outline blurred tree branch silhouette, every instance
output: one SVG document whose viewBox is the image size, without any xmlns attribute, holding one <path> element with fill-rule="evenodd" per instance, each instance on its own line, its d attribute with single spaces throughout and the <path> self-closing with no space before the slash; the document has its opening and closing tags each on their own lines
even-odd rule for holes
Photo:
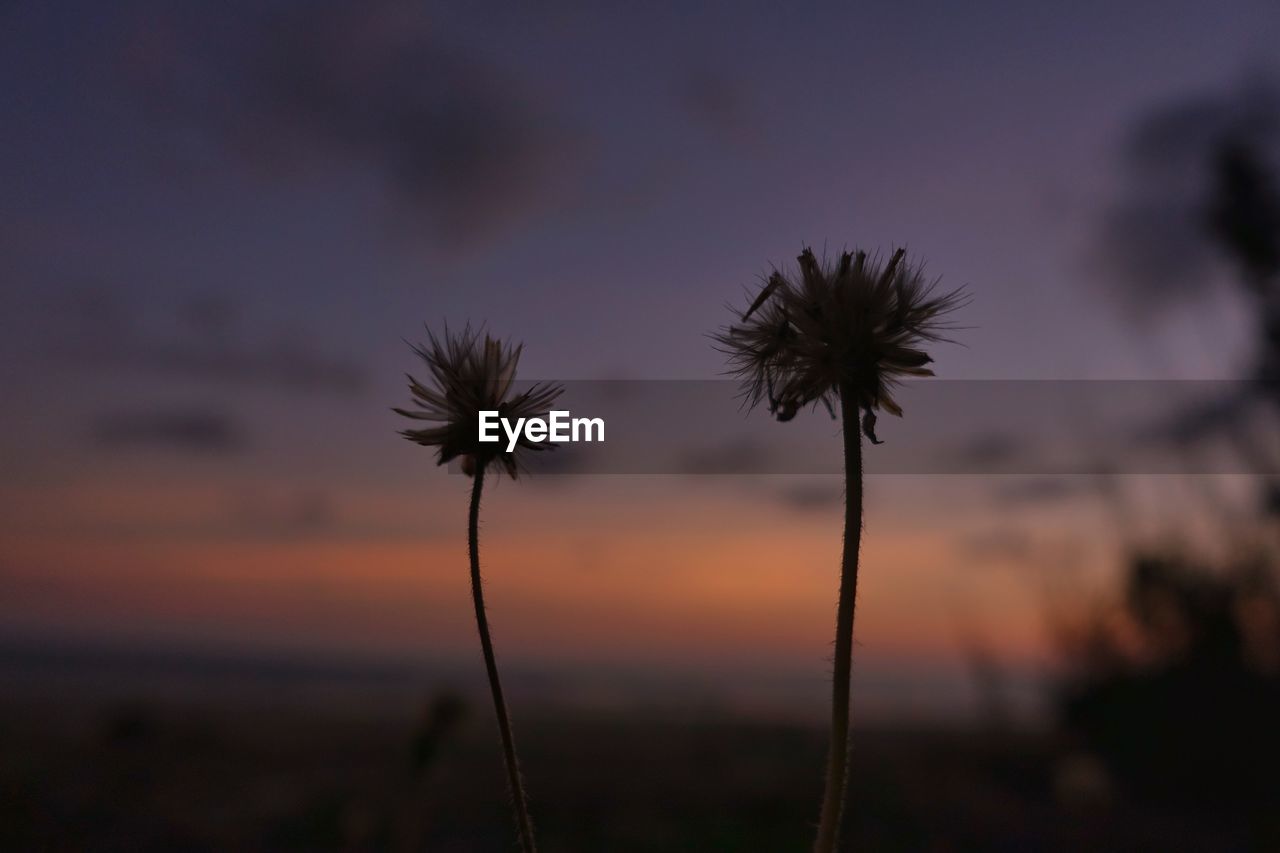
<svg viewBox="0 0 1280 853">
<path fill-rule="evenodd" d="M 1067 637 L 1068 657 L 1075 663 L 1060 696 L 1063 723 L 1101 757 L 1126 788 L 1135 796 L 1228 809 L 1261 809 L 1273 802 L 1280 757 L 1280 672 L 1276 667 L 1280 643 L 1280 596 L 1273 555 L 1248 557 L 1219 568 L 1177 553 L 1137 553 L 1130 558 L 1119 605 L 1114 611 L 1097 615 Z"/>
<path fill-rule="evenodd" d="M 1184 546 L 1158 549 L 1136 545 L 1125 555 L 1122 585 L 1109 602 L 1064 634 L 1063 647 L 1070 666 L 1058 693 L 1061 722 L 1071 735 L 1100 757 L 1126 793 L 1135 798 L 1245 822 L 1258 846 L 1273 850 L 1280 837 L 1274 805 L 1280 792 L 1280 607 L 1280 543 L 1273 537 L 1280 485 L 1272 478 L 1260 484 L 1261 499 L 1247 524 L 1221 524 L 1225 557 L 1207 558 Z M 1202 152 L 1212 178 L 1200 201 L 1202 237 L 1228 256 L 1237 274 L 1235 278 L 1259 325 L 1252 374 L 1261 381 L 1249 399 L 1193 437 L 1194 444 L 1227 437 L 1236 454 L 1267 452 L 1259 441 L 1239 441 L 1239 429 L 1264 423 L 1272 429 L 1280 401 L 1275 380 L 1280 379 L 1280 196 L 1264 142 L 1275 121 L 1247 133 L 1228 126 Z"/>
</svg>

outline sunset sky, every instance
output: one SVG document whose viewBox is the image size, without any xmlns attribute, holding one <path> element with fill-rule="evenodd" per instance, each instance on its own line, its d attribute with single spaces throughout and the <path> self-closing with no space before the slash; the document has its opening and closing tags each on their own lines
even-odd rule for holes
<svg viewBox="0 0 1280 853">
<path fill-rule="evenodd" d="M 1168 210 L 1189 211 L 1207 138 L 1217 129 L 1276 115 L 1276 3 L 970 3 L 945 10 L 911 3 L 707 4 L 695 10 L 562 1 L 533 8 L 379 1 L 366 3 L 0 3 L 0 390 L 0 639 L 472 662 L 477 650 L 466 582 L 466 482 L 396 435 L 406 372 L 421 371 L 405 341 L 467 319 L 524 342 L 521 378 L 561 380 L 716 379 L 724 365 L 706 337 L 771 266 L 790 264 L 802 246 L 890 250 L 903 243 L 948 284 L 970 288 L 960 346 L 939 346 L 935 365 L 944 379 L 1215 379 L 1241 376 L 1250 354 L 1247 319 L 1223 263 L 1186 232 L 1192 218 L 1166 222 L 1172 270 L 1144 280 L 1125 253 L 1148 236 L 1129 215 L 1156 191 Z M 616 665 L 654 671 L 786 673 L 822 689 L 828 662 L 840 544 L 839 479 L 812 475 L 711 475 L 662 469 L 646 474 L 560 476 L 499 485 L 484 507 L 484 557 L 495 637 L 503 659 L 542 670 Z M 981 651 L 1026 671 L 1052 659 L 1046 614 L 1051 602 L 1092 587 L 1113 568 L 1116 525 L 1097 478 L 984 476 L 977 460 L 962 474 L 871 477 L 857 629 L 860 677 L 915 672 L 921 692 Z M 705 449 L 740 424 L 699 422 L 670 411 L 668 442 Z M 981 438 L 935 422 L 915 424 L 915 441 L 959 448 Z M 818 456 L 839 447 L 824 413 L 805 414 Z M 1168 487 L 1131 477 L 1125 489 L 1171 500 Z"/>
</svg>

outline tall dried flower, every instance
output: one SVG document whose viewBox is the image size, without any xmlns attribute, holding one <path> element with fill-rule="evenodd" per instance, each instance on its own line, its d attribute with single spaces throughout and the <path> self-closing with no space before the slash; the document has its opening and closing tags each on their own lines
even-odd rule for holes
<svg viewBox="0 0 1280 853">
<path fill-rule="evenodd" d="M 479 442 L 479 411 L 495 411 L 508 420 L 542 416 L 563 389 L 542 383 L 510 397 L 522 346 L 512 345 L 467 327 L 455 335 L 446 328 L 442 340 L 429 333 L 428 344 L 413 348 L 428 366 L 430 377 L 426 385 L 409 376 L 409 389 L 419 409 L 393 409 L 401 415 L 435 424 L 426 428 L 402 430 L 401 435 L 415 443 L 436 448 L 439 465 L 460 458 L 464 472 L 472 477 L 468 532 L 472 597 L 485 665 L 494 705 L 522 849 L 527 853 L 535 852 L 535 843 L 510 722 L 497 667 L 484 603 L 479 561 L 478 527 L 480 502 L 486 470 L 492 465 L 516 479 L 521 467 L 520 454 L 555 446 L 531 443 L 522 437 L 514 450 L 508 454 L 500 443 Z"/>
<path fill-rule="evenodd" d="M 815 851 L 829 853 L 836 848 L 847 772 L 850 685 L 854 615 L 862 521 L 862 434 L 876 444 L 876 412 L 903 414 L 892 393 L 903 378 L 933 375 L 925 345 L 942 340 L 953 327 L 948 316 L 968 300 L 963 291 L 938 292 L 935 281 L 926 280 L 921 267 L 909 264 L 901 248 L 884 264 L 863 252 L 843 253 L 835 264 L 820 262 L 808 247 L 799 255 L 799 275 L 773 271 L 739 320 L 713 336 L 718 348 L 728 356 L 730 373 L 739 378 L 749 406 L 764 404 L 781 421 L 790 421 L 801 408 L 822 403 L 833 416 L 839 404 L 843 430 L 846 486 L 844 547 L 838 600 L 832 702 L 832 721 L 826 781 Z"/>
</svg>

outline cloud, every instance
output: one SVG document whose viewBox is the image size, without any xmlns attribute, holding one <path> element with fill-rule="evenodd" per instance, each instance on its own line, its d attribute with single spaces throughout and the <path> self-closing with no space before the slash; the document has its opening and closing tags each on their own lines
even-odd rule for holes
<svg viewBox="0 0 1280 853">
<path fill-rule="evenodd" d="M 197 453 L 225 453 L 243 450 L 248 444 L 246 433 L 240 425 L 225 415 L 207 410 L 159 410 L 155 411 L 111 414 L 99 417 L 93 424 L 92 437 L 97 446 L 108 449 L 165 448 Z"/>
<path fill-rule="evenodd" d="M 1227 434 L 1248 421 L 1251 414 L 1250 409 L 1255 400 L 1252 387 L 1244 384 L 1226 383 L 1213 395 L 1184 405 L 1156 421 L 1142 424 L 1134 431 L 1134 443 L 1140 446 L 1155 444 L 1184 448 Z"/>
<path fill-rule="evenodd" d="M 676 83 L 675 94 L 678 101 L 695 123 L 723 142 L 740 143 L 754 134 L 752 108 L 742 87 L 731 81 L 726 75 L 703 68 L 691 71 L 679 78 Z"/>
<path fill-rule="evenodd" d="M 1088 549 L 1075 537 L 1055 537 L 1033 536 L 1029 531 L 1006 527 L 987 530 L 960 537 L 953 541 L 954 552 L 961 561 L 975 567 L 1014 567 L 1018 570 L 1034 569 L 1055 573 L 1076 571 L 1087 565 Z"/>
<path fill-rule="evenodd" d="M 220 297 L 198 297 L 160 310 L 160 318 L 142 318 L 143 307 L 126 299 L 117 291 L 98 290 L 74 294 L 63 315 L 71 325 L 71 334 L 59 333 L 58 339 L 73 342 L 56 346 L 53 356 L 64 363 L 160 373 L 183 379 L 275 388 L 293 391 L 353 395 L 362 391 L 367 383 L 366 371 L 358 365 L 295 340 L 276 337 L 245 339 L 234 304 Z M 156 319 L 160 322 L 144 323 L 143 319 Z"/>
<path fill-rule="evenodd" d="M 275 536 L 312 535 L 333 530 L 339 525 L 339 512 L 331 496 L 323 491 L 304 489 L 278 494 L 255 492 L 239 496 L 232 507 L 231 520 L 238 531 L 259 536 Z"/>
<path fill-rule="evenodd" d="M 964 559 L 983 563 L 996 562 L 1029 562 L 1034 554 L 1034 544 L 1030 535 L 1025 531 L 1006 528 L 985 531 L 961 537 L 955 543 L 955 550 Z"/>
<path fill-rule="evenodd" d="M 244 17 L 234 38 L 223 41 L 193 31 L 151 40 L 185 47 L 145 51 L 146 61 L 131 63 L 141 87 L 185 120 L 205 129 L 235 158 L 274 177 L 322 173 L 338 162 L 374 175 L 400 215 L 423 221 L 442 246 L 473 243 L 549 205 L 555 188 L 581 153 L 577 136 L 519 80 L 465 50 L 440 30 L 426 6 L 394 0 L 301 3 L 263 15 Z M 173 79 L 175 55 L 182 74 Z"/>
<path fill-rule="evenodd" d="M 1232 90 L 1174 101 L 1158 107 L 1141 117 L 1131 129 L 1122 153 L 1122 190 L 1102 214 L 1096 252 L 1109 294 L 1135 315 L 1150 316 L 1152 310 L 1203 296 L 1213 285 L 1222 254 L 1214 242 L 1209 223 L 1215 162 L 1226 144 L 1244 144 L 1274 157 L 1280 120 L 1280 93 L 1267 81 L 1247 83 Z"/>
<path fill-rule="evenodd" d="M 828 478 L 827 480 L 801 483 L 789 486 L 779 491 L 777 496 L 785 507 L 801 512 L 823 512 L 843 506 L 844 488 L 837 478 Z"/>
<path fill-rule="evenodd" d="M 1163 450 L 1179 461 L 1181 470 L 1201 470 L 1190 451 L 1195 448 L 1228 448 L 1230 457 L 1212 456 L 1200 457 L 1202 465 L 1209 459 L 1219 459 L 1223 471 L 1256 474 L 1275 474 L 1278 470 L 1276 456 L 1267 437 L 1271 435 L 1270 404 L 1275 400 L 1273 384 L 1239 383 L 1215 383 L 1212 392 L 1182 404 L 1159 417 L 1139 424 L 1131 431 L 1130 440 L 1135 448 Z"/>
<path fill-rule="evenodd" d="M 1091 477 L 1042 477 L 1016 477 L 999 483 L 993 490 L 991 497 L 994 504 L 1003 507 L 1022 507 L 1041 506 L 1060 503 L 1077 497 L 1090 491 L 1093 481 Z"/>
<path fill-rule="evenodd" d="M 676 462 L 676 471 L 691 475 L 758 473 L 766 469 L 772 455 L 763 445 L 748 439 L 737 439 L 713 446 L 691 448 L 682 452 Z"/>
<path fill-rule="evenodd" d="M 1028 453 L 1027 443 L 1011 434 L 993 432 L 976 436 L 955 448 L 948 453 L 950 463 L 959 469 L 979 471 L 1004 467 L 1027 457 Z"/>
<path fill-rule="evenodd" d="M 530 482 L 557 485 L 563 485 L 566 481 L 563 476 L 590 472 L 587 455 L 583 445 L 564 444 L 540 452 L 527 454 L 525 464 L 529 474 L 535 475 Z"/>
</svg>

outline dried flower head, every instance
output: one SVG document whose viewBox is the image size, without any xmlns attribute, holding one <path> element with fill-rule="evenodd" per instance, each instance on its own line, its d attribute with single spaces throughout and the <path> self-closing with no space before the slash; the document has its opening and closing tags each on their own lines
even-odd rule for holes
<svg viewBox="0 0 1280 853">
<path fill-rule="evenodd" d="M 751 407 L 764 402 L 780 421 L 790 420 L 803 406 L 823 403 L 833 414 L 841 393 L 849 392 L 863 413 L 863 430 L 873 442 L 876 410 L 900 416 L 902 412 L 891 393 L 903 377 L 934 375 L 926 366 L 932 361 L 922 345 L 947 339 L 942 335 L 955 328 L 946 318 L 968 300 L 962 289 L 938 294 L 936 280 L 926 280 L 921 266 L 908 263 L 901 248 L 885 264 L 863 252 L 843 253 L 835 264 L 820 262 L 808 247 L 799 255 L 799 275 L 773 271 L 738 322 L 714 335 L 718 348 L 729 356 L 731 373 L 742 379 L 744 396 Z"/>
<path fill-rule="evenodd" d="M 522 345 L 512 345 L 467 326 L 455 335 L 447 327 L 441 340 L 428 330 L 428 344 L 412 347 L 426 364 L 430 373 L 430 381 L 425 385 L 409 375 L 409 387 L 418 408 L 413 410 L 394 408 L 402 416 L 437 424 L 421 429 L 407 429 L 400 432 L 404 437 L 421 445 L 438 448 L 438 463 L 443 465 L 455 458 L 461 458 L 464 472 L 470 475 L 492 463 L 499 464 L 514 480 L 522 466 L 520 456 L 524 451 L 554 448 L 554 444 L 529 442 L 522 433 L 515 451 L 506 453 L 504 442 L 486 443 L 479 442 L 479 411 L 499 411 L 499 416 L 511 420 L 545 416 L 550 406 L 563 390 L 560 386 L 540 383 L 508 399 L 515 376 Z"/>
</svg>

